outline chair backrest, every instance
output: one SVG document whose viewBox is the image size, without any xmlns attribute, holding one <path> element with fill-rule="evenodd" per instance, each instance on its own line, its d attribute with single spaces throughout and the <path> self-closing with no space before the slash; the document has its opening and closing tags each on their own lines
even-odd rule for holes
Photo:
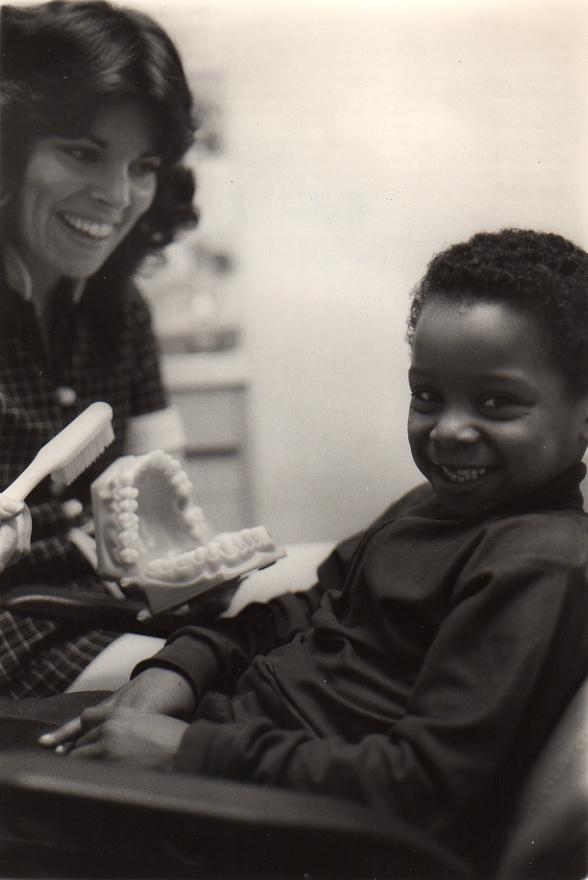
<svg viewBox="0 0 588 880">
<path fill-rule="evenodd" d="M 582 880 L 588 876 L 588 680 L 586 680 L 572 699 L 531 769 L 517 805 L 507 846 L 495 880 Z"/>
</svg>

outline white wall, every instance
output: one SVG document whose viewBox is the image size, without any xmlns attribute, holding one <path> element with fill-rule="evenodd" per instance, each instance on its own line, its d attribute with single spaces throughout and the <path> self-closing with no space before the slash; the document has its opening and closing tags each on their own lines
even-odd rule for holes
<svg viewBox="0 0 588 880">
<path fill-rule="evenodd" d="M 403 338 L 408 294 L 433 252 L 478 230 L 517 225 L 555 230 L 588 245 L 586 206 L 588 12 L 585 5 L 559 0 L 548 3 L 466 0 L 287 2 L 209 2 L 206 14 L 154 0 L 151 9 L 175 33 L 185 54 L 200 51 L 222 66 L 226 75 L 227 143 L 231 160 L 230 209 L 238 218 L 236 244 L 240 262 L 239 281 L 246 317 L 246 342 L 252 372 L 251 429 L 258 522 L 264 522 L 279 540 L 332 539 L 360 527 L 419 477 L 410 460 L 404 435 L 407 355 Z M 185 23 L 199 16 L 207 31 L 199 36 Z"/>
</svg>

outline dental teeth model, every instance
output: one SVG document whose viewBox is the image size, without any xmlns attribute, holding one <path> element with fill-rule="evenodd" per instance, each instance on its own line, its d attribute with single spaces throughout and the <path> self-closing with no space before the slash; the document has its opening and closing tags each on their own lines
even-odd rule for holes
<svg viewBox="0 0 588 880">
<path fill-rule="evenodd" d="M 286 554 L 277 548 L 263 525 L 232 532 L 215 533 L 201 509 L 192 503 L 193 486 L 178 462 L 164 451 L 155 451 L 141 456 L 125 456 L 116 460 L 92 485 L 92 499 L 99 573 L 106 578 L 117 580 L 122 587 L 139 587 L 145 595 L 153 613 L 183 604 L 213 587 L 270 564 Z"/>
</svg>

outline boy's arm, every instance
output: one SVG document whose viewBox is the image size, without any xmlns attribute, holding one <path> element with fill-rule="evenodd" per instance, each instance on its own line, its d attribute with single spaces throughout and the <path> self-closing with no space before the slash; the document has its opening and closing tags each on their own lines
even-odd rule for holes
<svg viewBox="0 0 588 880">
<path fill-rule="evenodd" d="M 355 548 L 362 535 L 358 535 L 340 543 L 318 568 L 319 579 L 316 585 L 307 591 L 286 594 L 265 604 L 253 603 L 247 606 L 233 619 L 222 619 L 208 626 L 183 628 L 172 635 L 163 649 L 137 666 L 130 682 L 101 704 L 108 710 L 129 709 L 147 713 L 158 713 L 184 718 L 189 717 L 203 694 L 212 687 L 229 686 L 246 667 L 250 659 L 292 639 L 296 633 L 308 628 L 312 616 L 319 606 L 322 595 L 330 589 L 341 589 Z M 43 738 L 43 744 L 52 748 L 58 746 L 68 751 L 83 731 L 91 729 L 96 723 L 94 714 L 87 712 Z"/>
<path fill-rule="evenodd" d="M 310 589 L 277 597 L 266 603 L 250 603 L 236 617 L 220 619 L 205 626 L 191 626 L 180 629 L 169 638 L 164 648 L 153 657 L 141 662 L 132 673 L 135 677 L 152 668 L 162 667 L 175 670 L 190 682 L 197 703 L 206 691 L 214 687 L 223 690 L 229 689 L 255 656 L 269 653 L 273 648 L 289 643 L 295 635 L 308 629 L 312 616 L 319 606 L 324 593 L 335 586 L 333 577 L 323 577 Z"/>
<path fill-rule="evenodd" d="M 586 587 L 583 572 L 561 573 L 541 560 L 523 559 L 518 571 L 497 573 L 471 583 L 443 624 L 425 660 L 405 715 L 385 733 L 370 734 L 354 744 L 335 738 L 317 738 L 310 732 L 277 729 L 267 718 L 223 725 L 199 719 L 187 728 L 174 762 L 178 770 L 333 794 L 362 800 L 424 829 L 438 829 L 456 817 L 477 790 L 486 786 L 515 747 L 533 749 L 525 723 L 532 717 L 535 725 L 553 723 L 585 666 L 588 649 L 586 638 Z"/>
</svg>

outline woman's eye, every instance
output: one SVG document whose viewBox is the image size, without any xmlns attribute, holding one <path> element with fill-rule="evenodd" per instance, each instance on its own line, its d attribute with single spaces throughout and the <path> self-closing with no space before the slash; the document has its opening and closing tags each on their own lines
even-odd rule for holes
<svg viewBox="0 0 588 880">
<path fill-rule="evenodd" d="M 81 163 L 94 163 L 98 161 L 100 156 L 99 151 L 94 148 L 76 145 L 78 146 L 67 146 L 63 148 L 64 152 L 69 156 Z"/>
<path fill-rule="evenodd" d="M 144 178 L 152 175 L 156 175 L 159 169 L 161 164 L 159 159 L 153 158 L 155 159 L 147 159 L 134 162 L 131 167 L 133 175 L 138 178 Z"/>
</svg>

